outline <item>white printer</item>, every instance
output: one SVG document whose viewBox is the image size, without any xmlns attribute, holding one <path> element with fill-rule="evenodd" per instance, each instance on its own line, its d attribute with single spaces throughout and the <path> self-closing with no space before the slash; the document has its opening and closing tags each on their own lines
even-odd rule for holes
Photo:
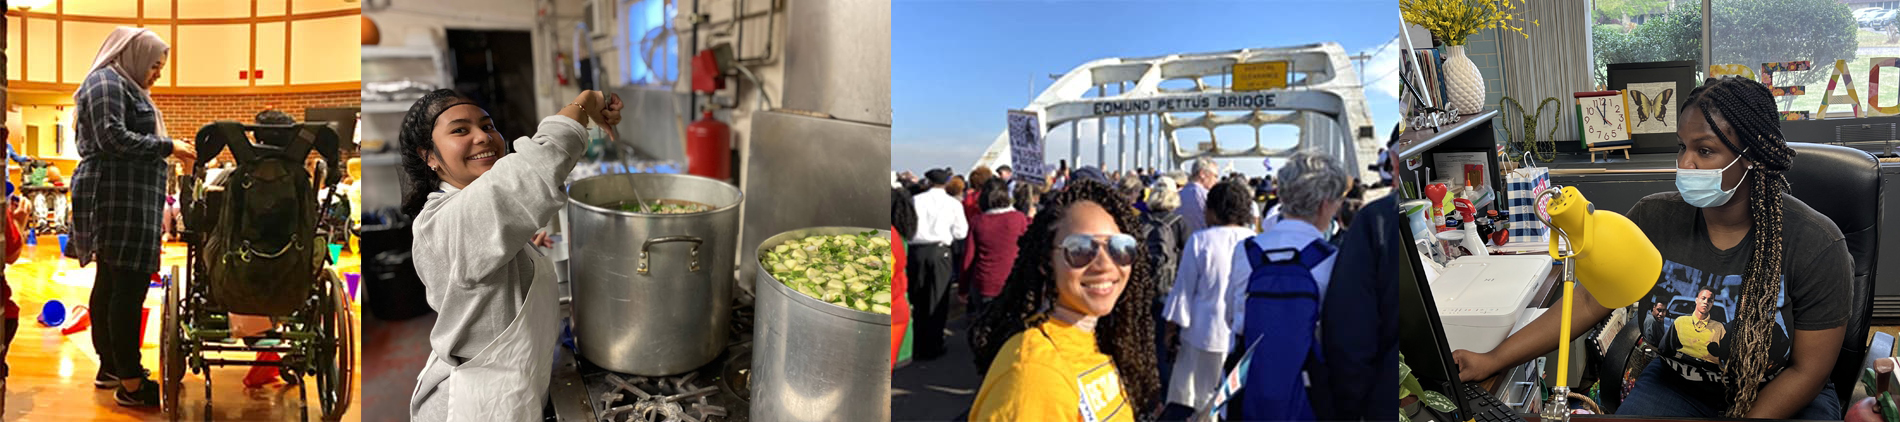
<svg viewBox="0 0 1900 422">
<path fill-rule="evenodd" d="M 1520 316 L 1533 299 L 1537 289 L 1553 269 L 1553 261 L 1547 254 L 1531 255 L 1501 255 L 1461 257 L 1449 262 L 1430 285 L 1447 341 L 1453 350 L 1463 349 L 1481 353 L 1490 351 L 1509 335 Z"/>
</svg>

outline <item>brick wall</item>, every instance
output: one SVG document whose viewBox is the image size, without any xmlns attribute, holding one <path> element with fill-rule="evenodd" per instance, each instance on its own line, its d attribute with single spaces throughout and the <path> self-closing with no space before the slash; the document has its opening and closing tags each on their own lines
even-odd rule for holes
<svg viewBox="0 0 1900 422">
<path fill-rule="evenodd" d="M 208 95 L 154 95 L 153 99 L 164 116 L 168 134 L 175 139 L 192 139 L 204 125 L 215 121 L 228 120 L 250 123 L 254 121 L 256 114 L 267 109 L 276 109 L 288 113 L 300 121 L 305 120 L 305 108 L 344 107 L 361 107 L 360 90 L 304 93 Z M 220 157 L 226 160 L 232 159 L 227 149 Z M 339 134 L 346 137 L 350 134 Z"/>
<path fill-rule="evenodd" d="M 249 123 L 253 122 L 256 114 L 267 109 L 276 109 L 289 113 L 300 121 L 305 120 L 304 112 L 305 108 L 338 107 L 361 107 L 360 90 L 305 93 L 220 95 L 156 95 L 152 96 L 159 110 L 164 114 L 166 126 L 170 136 L 177 139 L 191 139 L 205 124 L 221 120 L 230 120 Z"/>
</svg>

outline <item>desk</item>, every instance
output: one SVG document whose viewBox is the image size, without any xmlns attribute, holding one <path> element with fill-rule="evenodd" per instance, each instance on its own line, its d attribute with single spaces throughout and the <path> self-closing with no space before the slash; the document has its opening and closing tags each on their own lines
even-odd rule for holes
<svg viewBox="0 0 1900 422">
<path fill-rule="evenodd" d="M 1781 421 L 1769 419 L 1702 419 L 1671 417 L 1634 416 L 1599 415 L 1573 415 L 1571 419 L 1575 421 L 1614 422 L 1669 422 L 1692 421 Z M 1541 416 L 1535 414 L 1521 414 L 1524 422 L 1542 422 Z"/>
<path fill-rule="evenodd" d="M 1564 266 L 1560 263 L 1555 263 L 1551 272 L 1539 286 L 1533 302 L 1533 308 L 1548 308 L 1561 302 L 1562 294 L 1560 290 Z M 1478 386 L 1488 392 L 1499 397 L 1499 399 L 1508 403 L 1512 401 L 1507 395 L 1508 391 L 1506 380 L 1508 374 L 1520 368 L 1535 370 L 1535 361 L 1506 369 L 1502 372 L 1479 382 Z M 1521 410 L 1535 410 L 1541 406 L 1534 400 L 1527 400 L 1526 409 Z M 1545 361 L 1554 362 L 1554 357 Z"/>
</svg>

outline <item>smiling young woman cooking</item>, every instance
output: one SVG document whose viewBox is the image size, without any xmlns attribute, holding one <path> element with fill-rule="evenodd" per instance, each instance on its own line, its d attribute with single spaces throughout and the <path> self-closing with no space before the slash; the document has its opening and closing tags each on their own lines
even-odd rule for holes
<svg viewBox="0 0 1900 422">
<path fill-rule="evenodd" d="M 1744 78 L 1710 79 L 1687 95 L 1679 116 L 1678 191 L 1652 194 L 1634 205 L 1628 214 L 1662 253 L 1665 268 L 1650 301 L 1696 301 L 1696 312 L 1684 312 L 1666 335 L 1645 335 L 1685 347 L 1656 346 L 1662 355 L 1642 371 L 1617 413 L 1634 415 L 1834 420 L 1842 418 L 1835 389 L 1827 380 L 1843 339 L 1847 281 L 1851 278 L 1850 259 L 1840 230 L 1828 219 L 1789 194 L 1785 175 L 1795 154 L 1782 137 L 1773 97 L 1764 85 Z M 1552 351 L 1547 337 L 1559 329 L 1556 313 L 1547 313 L 1488 353 L 1454 352 L 1464 381 L 1476 380 Z M 1579 288 L 1572 328 L 1593 326 L 1611 313 Z M 1717 284 L 1705 290 L 1700 283 L 1713 279 Z M 1654 309 L 1654 303 L 1642 303 L 1635 309 Z M 1826 189 L 1822 186 L 1799 186 L 1804 189 Z M 1724 304 L 1712 314 L 1711 304 Z"/>
<path fill-rule="evenodd" d="M 413 420 L 541 420 L 558 322 L 553 266 L 531 243 L 547 243 L 534 233 L 550 221 L 567 200 L 563 181 L 583 154 L 589 135 L 583 125 L 592 117 L 609 128 L 619 121 L 620 100 L 585 90 L 556 115 L 545 118 L 533 136 L 515 140 L 512 154 L 486 112 L 467 98 L 447 89 L 434 91 L 418 100 L 406 114 L 400 134 L 404 168 L 412 186 L 402 210 L 414 218 L 414 262 L 427 290 L 428 303 L 440 314 L 430 334 L 431 354 L 411 398 L 410 415 Z"/>
<path fill-rule="evenodd" d="M 1134 210 L 1123 195 L 1092 179 L 1077 179 L 1049 198 L 1019 241 L 1019 252 L 1003 291 L 981 316 L 970 333 L 977 366 L 988 373 L 972 406 L 971 421 L 1131 421 L 1157 407 L 1160 391 L 1151 304 L 1156 293 L 1150 265 L 1139 256 L 1139 243 L 1131 234 L 1137 226 Z"/>
</svg>

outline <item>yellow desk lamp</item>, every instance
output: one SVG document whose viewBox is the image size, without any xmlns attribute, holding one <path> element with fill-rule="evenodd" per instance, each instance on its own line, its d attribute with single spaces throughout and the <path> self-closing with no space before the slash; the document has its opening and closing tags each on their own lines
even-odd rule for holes
<svg viewBox="0 0 1900 422">
<path fill-rule="evenodd" d="M 1549 199 L 1546 216 L 1540 214 L 1539 219 L 1556 232 L 1550 244 L 1549 254 L 1564 264 L 1564 279 L 1560 331 L 1557 386 L 1553 390 L 1551 401 L 1540 414 L 1544 421 L 1568 421 L 1570 414 L 1567 404 L 1568 389 L 1569 347 L 1574 286 L 1579 282 L 1605 307 L 1615 309 L 1631 305 L 1650 292 L 1661 272 L 1662 262 L 1660 253 L 1636 225 L 1626 217 L 1614 212 L 1597 210 L 1573 186 L 1559 189 L 1547 189 L 1538 196 L 1539 201 Z"/>
</svg>

